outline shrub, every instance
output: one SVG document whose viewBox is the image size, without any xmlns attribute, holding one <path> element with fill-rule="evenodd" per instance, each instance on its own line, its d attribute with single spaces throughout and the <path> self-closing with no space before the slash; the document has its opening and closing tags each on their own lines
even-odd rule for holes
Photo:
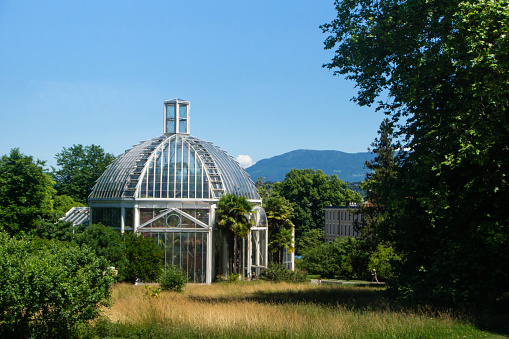
<svg viewBox="0 0 509 339">
<path fill-rule="evenodd" d="M 395 251 L 393 247 L 389 244 L 384 244 L 380 243 L 370 257 L 369 268 L 372 269 L 376 269 L 379 279 L 385 280 L 394 278 L 395 275 L 393 267 L 393 264 L 401 260 L 401 258 Z"/>
<path fill-rule="evenodd" d="M 160 276 L 158 280 L 162 290 L 170 290 L 178 292 L 182 292 L 187 282 L 187 277 L 183 270 L 179 266 L 169 265 L 163 272 Z"/>
<path fill-rule="evenodd" d="M 115 230 L 111 227 L 100 224 L 94 224 L 87 227 L 80 233 L 76 234 L 75 239 L 76 242 L 81 245 L 85 244 L 86 245 L 93 249 L 96 254 L 106 259 L 109 265 L 114 267 L 118 272 L 116 279 L 120 281 L 124 280 L 124 274 L 125 268 L 128 263 L 126 246 L 122 240 L 122 236 L 120 232 Z"/>
<path fill-rule="evenodd" d="M 108 306 L 113 279 L 109 274 L 103 273 L 107 262 L 89 249 L 66 243 L 39 239 L 36 243 L 28 240 L 17 240 L 1 232 L 0 234 L 0 300 L 0 337 L 72 337 L 79 327 L 100 314 L 101 306 Z"/>
<path fill-rule="evenodd" d="M 146 282 L 156 282 L 163 267 L 163 252 L 162 250 L 153 239 L 132 233 L 124 233 L 122 237 L 125 247 L 125 255 L 128 261 L 124 269 L 123 275 L 126 282 L 134 283 L 138 280 Z"/>
<path fill-rule="evenodd" d="M 280 264 L 270 263 L 267 268 L 263 269 L 259 275 L 259 279 L 262 280 L 276 282 L 302 282 L 306 281 L 306 274 L 300 271 L 293 271 Z"/>
</svg>

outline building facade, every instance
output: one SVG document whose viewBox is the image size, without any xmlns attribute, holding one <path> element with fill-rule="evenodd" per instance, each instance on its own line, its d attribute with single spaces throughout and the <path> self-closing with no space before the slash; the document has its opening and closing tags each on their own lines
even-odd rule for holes
<svg viewBox="0 0 509 339">
<path fill-rule="evenodd" d="M 267 249 L 268 239 L 267 218 L 261 205 L 262 201 L 253 182 L 243 168 L 228 154 L 213 144 L 190 135 L 190 102 L 180 99 L 164 101 L 164 134 L 140 143 L 129 149 L 112 163 L 98 180 L 89 197 L 91 223 L 102 223 L 124 232 L 135 232 L 154 239 L 165 251 L 165 265 L 173 264 L 182 267 L 187 274 L 189 282 L 210 283 L 215 275 L 228 275 L 226 243 L 214 226 L 216 204 L 223 194 L 231 194 L 245 197 L 254 205 L 254 213 L 250 216 L 253 225 L 248 238 L 243 240 L 239 268 L 244 277 L 258 272 L 267 265 Z"/>
<path fill-rule="evenodd" d="M 355 230 L 356 223 L 361 223 L 363 220 L 363 214 L 358 212 L 359 204 L 352 203 L 347 206 L 332 206 L 324 208 L 325 218 L 324 233 L 325 231 L 325 242 L 330 242 L 339 237 L 360 237 L 361 234 Z"/>
</svg>

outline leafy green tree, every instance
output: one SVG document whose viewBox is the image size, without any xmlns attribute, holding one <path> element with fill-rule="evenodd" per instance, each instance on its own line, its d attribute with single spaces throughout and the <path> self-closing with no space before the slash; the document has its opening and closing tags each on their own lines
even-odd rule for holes
<svg viewBox="0 0 509 339">
<path fill-rule="evenodd" d="M 332 242 L 323 243 L 311 249 L 303 254 L 302 268 L 306 270 L 310 274 L 316 274 L 328 278 L 355 279 L 365 279 L 369 261 L 369 251 L 366 249 L 364 241 L 355 238 L 347 237 L 341 237 Z"/>
<path fill-rule="evenodd" d="M 4 233 L 0 233 L 0 308 L 0 336 L 4 338 L 67 338 L 75 336 L 80 326 L 99 316 L 102 307 L 109 305 L 109 301 L 113 279 L 109 274 L 103 274 L 107 262 L 97 256 L 89 249 L 80 247 L 63 242 L 41 240 L 32 242 L 26 239 L 18 240 Z"/>
<path fill-rule="evenodd" d="M 52 168 L 53 179 L 56 182 L 55 187 L 59 195 L 67 195 L 71 197 L 76 201 L 82 203 L 86 203 L 89 195 L 96 181 L 102 174 L 106 168 L 115 159 L 114 154 L 106 153 L 102 147 L 95 145 L 85 146 L 78 144 L 68 148 L 64 147 L 62 151 L 55 156 L 59 169 Z"/>
<path fill-rule="evenodd" d="M 268 245 L 271 256 L 270 261 L 278 263 L 283 263 L 283 256 L 285 248 L 290 254 L 294 249 L 294 241 L 292 232 L 294 226 L 291 220 L 293 216 L 293 209 L 288 201 L 283 198 L 273 197 L 264 202 L 264 208 L 268 219 L 269 241 Z"/>
<path fill-rule="evenodd" d="M 325 235 L 324 231 L 321 229 L 311 229 L 303 234 L 297 242 L 297 253 L 301 255 L 308 252 L 314 248 L 319 246 L 324 243 Z"/>
<path fill-rule="evenodd" d="M 378 134 L 380 135 L 371 145 L 375 157 L 371 160 L 365 163 L 366 168 L 370 170 L 366 175 L 366 181 L 362 182 L 362 187 L 366 192 L 366 198 L 368 202 L 360 207 L 359 212 L 363 214 L 362 222 L 355 224 L 356 229 L 362 234 L 364 238 L 376 245 L 383 239 L 389 242 L 394 236 L 394 228 L 390 226 L 390 218 L 387 218 L 387 210 L 393 201 L 392 199 L 395 190 L 399 188 L 396 184 L 396 177 L 398 168 L 395 161 L 395 152 L 392 140 L 393 130 L 389 119 L 387 118 L 382 121 Z"/>
<path fill-rule="evenodd" d="M 109 266 L 113 266 L 118 272 L 116 279 L 121 281 L 125 278 L 124 274 L 128 263 L 128 251 L 126 247 L 126 242 L 122 241 L 122 234 L 110 227 L 99 224 L 92 224 L 85 228 L 82 232 L 76 233 L 73 241 L 81 245 L 85 245 L 91 248 L 99 256 L 107 260 Z"/>
<path fill-rule="evenodd" d="M 229 253 L 228 258 L 229 274 L 239 274 L 240 262 L 241 258 L 240 253 L 241 247 L 239 243 L 241 238 L 242 239 L 246 238 L 249 234 L 252 224 L 249 216 L 252 212 L 253 206 L 245 197 L 228 194 L 224 194 L 217 203 L 216 216 L 216 224 L 218 229 L 221 230 L 226 238 Z"/>
<path fill-rule="evenodd" d="M 38 160 L 34 160 L 32 156 L 27 156 L 21 153 L 18 148 L 13 148 L 9 155 L 5 155 L 0 158 L 0 229 L 12 234 L 20 232 L 28 232 L 45 219 L 51 218 L 52 206 L 52 198 L 55 192 L 51 178 L 43 168 L 45 162 Z"/>
<path fill-rule="evenodd" d="M 256 180 L 255 186 L 259 194 L 263 201 L 265 201 L 270 198 L 274 197 L 278 197 L 278 193 L 274 188 L 274 182 L 267 181 L 263 181 L 263 180 L 262 176 Z"/>
<path fill-rule="evenodd" d="M 344 205 L 353 202 L 362 202 L 361 196 L 346 188 L 346 184 L 335 175 L 325 175 L 321 170 L 305 169 L 303 170 L 293 169 L 287 173 L 284 180 L 276 185 L 275 188 L 281 197 L 283 197 L 291 203 L 294 210 L 294 217 L 292 221 L 295 225 L 296 239 L 300 238 L 304 232 L 317 228 L 323 228 L 325 220 L 323 210 L 324 207 L 336 205 Z"/>
<path fill-rule="evenodd" d="M 122 274 L 125 282 L 135 283 L 137 280 L 145 282 L 152 282 L 157 280 L 163 268 L 163 251 L 153 239 L 140 235 L 132 233 L 123 233 L 122 238 L 126 251 L 125 255 L 127 259 L 127 262 Z"/>
<path fill-rule="evenodd" d="M 385 280 L 389 280 L 395 278 L 395 271 L 393 267 L 397 263 L 401 261 L 401 257 L 396 253 L 393 247 L 389 244 L 379 243 L 376 248 L 376 250 L 371 253 L 369 260 L 369 269 L 376 269 L 378 277 L 378 279 Z"/>
<path fill-rule="evenodd" d="M 509 170 L 509 100 L 509 60 L 507 56 L 509 27 L 509 0 L 438 1 L 414 0 L 392 1 L 346 0 L 336 2 L 337 18 L 321 28 L 330 35 L 325 42 L 325 48 L 336 50 L 332 61 L 324 66 L 355 81 L 359 90 L 355 100 L 361 105 L 370 105 L 383 95 L 377 108 L 390 115 L 397 139 L 395 147 L 401 149 L 396 158 L 398 173 L 394 187 L 398 188 L 388 198 L 386 206 L 386 225 L 394 230 L 394 244 L 398 253 L 406 253 L 399 270 L 401 278 L 393 284 L 395 292 L 416 302 L 424 301 L 450 305 L 494 305 L 504 300 L 504 295 L 509 289 L 509 278 L 504 264 L 509 254 L 508 238 L 509 228 L 509 187 L 507 177 Z"/>
<path fill-rule="evenodd" d="M 62 216 L 66 214 L 71 208 L 76 207 L 85 207 L 85 205 L 81 203 L 77 202 L 72 198 L 70 196 L 64 195 L 58 195 L 54 197 L 53 202 L 53 208 L 55 212 Z"/>
</svg>

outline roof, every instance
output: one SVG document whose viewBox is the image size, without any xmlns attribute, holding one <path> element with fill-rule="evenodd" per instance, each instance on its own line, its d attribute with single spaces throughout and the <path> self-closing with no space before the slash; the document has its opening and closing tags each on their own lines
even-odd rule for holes
<svg viewBox="0 0 509 339">
<path fill-rule="evenodd" d="M 217 199 L 224 194 L 233 194 L 255 200 L 260 200 L 256 187 L 243 168 L 227 153 L 211 143 L 189 135 L 181 134 L 159 136 L 136 145 L 121 155 L 111 164 L 97 181 L 88 200 L 101 199 L 154 198 L 169 199 Z"/>
<path fill-rule="evenodd" d="M 73 207 L 67 212 L 65 216 L 59 219 L 63 221 L 72 222 L 74 227 L 75 226 L 82 225 L 86 226 L 89 224 L 90 218 L 90 208 L 88 207 Z"/>
</svg>

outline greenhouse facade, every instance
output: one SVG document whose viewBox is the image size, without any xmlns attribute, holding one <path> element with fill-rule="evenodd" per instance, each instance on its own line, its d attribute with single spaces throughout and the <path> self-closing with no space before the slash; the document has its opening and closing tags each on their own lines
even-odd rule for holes
<svg viewBox="0 0 509 339">
<path fill-rule="evenodd" d="M 261 204 L 261 199 L 252 180 L 242 167 L 228 154 L 213 144 L 190 135 L 190 102 L 179 99 L 164 101 L 164 134 L 133 146 L 114 161 L 97 181 L 89 197 L 91 223 L 102 223 L 124 232 L 135 232 L 154 239 L 165 251 L 165 265 L 179 265 L 187 274 L 189 282 L 210 283 L 216 275 L 228 275 L 226 242 L 214 226 L 216 204 L 223 195 L 230 194 L 244 197 L 255 206 L 250 217 L 252 224 L 250 235 L 242 241 L 241 255 L 238 264 L 242 276 L 258 275 L 260 269 L 267 265 L 267 245 L 268 239 L 267 218 Z"/>
</svg>

